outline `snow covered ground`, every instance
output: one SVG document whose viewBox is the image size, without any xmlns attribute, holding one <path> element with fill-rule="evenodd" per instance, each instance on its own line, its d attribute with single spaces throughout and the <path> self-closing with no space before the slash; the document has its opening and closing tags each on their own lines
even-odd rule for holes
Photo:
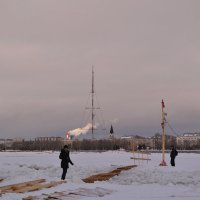
<svg viewBox="0 0 200 200">
<path fill-rule="evenodd" d="M 3 194 L 0 199 L 5 200 L 18 200 L 31 195 L 36 196 L 44 193 L 48 194 L 57 191 L 75 191 L 81 188 L 90 189 L 91 191 L 100 188 L 111 192 L 102 197 L 77 196 L 69 197 L 66 199 L 77 199 L 122 200 L 154 200 L 158 199 L 167 200 L 178 200 L 182 199 L 187 200 L 200 200 L 200 154 L 186 153 L 180 153 L 176 159 L 176 167 L 171 167 L 169 163 L 169 154 L 166 154 L 166 159 L 168 166 L 162 167 L 158 166 L 162 157 L 160 153 L 154 153 L 150 155 L 151 161 L 135 161 L 135 164 L 139 164 L 138 167 L 123 172 L 118 176 L 114 177 L 108 181 L 100 182 L 96 182 L 92 184 L 87 184 L 80 180 L 94 174 L 110 171 L 118 167 L 134 164 L 134 160 L 129 158 L 134 155 L 130 152 L 118 151 L 110 151 L 101 153 L 93 152 L 71 152 L 71 159 L 74 163 L 74 167 L 70 165 L 66 178 L 68 182 L 55 187 L 34 192 L 22 194 Z M 0 178 L 4 178 L 4 181 L 0 183 L 0 186 L 43 178 L 49 181 L 59 181 L 62 171 L 60 167 L 59 152 L 0 152 Z"/>
</svg>

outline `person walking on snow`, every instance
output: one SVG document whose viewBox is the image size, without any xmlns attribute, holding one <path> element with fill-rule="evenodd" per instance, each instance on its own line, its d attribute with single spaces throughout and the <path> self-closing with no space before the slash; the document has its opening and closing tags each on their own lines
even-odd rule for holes
<svg viewBox="0 0 200 200">
<path fill-rule="evenodd" d="M 170 153 L 171 161 L 171 166 L 174 166 L 175 168 L 175 159 L 178 154 L 178 153 L 174 146 L 172 146 L 172 149 Z"/>
<path fill-rule="evenodd" d="M 62 148 L 59 156 L 59 157 L 61 160 L 61 167 L 63 170 L 63 171 L 62 175 L 61 180 L 65 180 L 66 175 L 67 171 L 67 170 L 69 167 L 69 162 L 72 166 L 73 164 L 73 163 L 70 158 L 69 153 L 69 149 L 67 145 L 65 145 L 63 149 Z"/>
</svg>

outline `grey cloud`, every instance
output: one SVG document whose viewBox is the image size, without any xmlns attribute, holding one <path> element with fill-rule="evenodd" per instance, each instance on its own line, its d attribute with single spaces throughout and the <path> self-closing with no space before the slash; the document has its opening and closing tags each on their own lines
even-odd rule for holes
<svg viewBox="0 0 200 200">
<path fill-rule="evenodd" d="M 160 130 L 160 104 L 162 97 L 166 102 L 166 107 L 175 127 L 181 132 L 198 129 L 199 107 L 200 97 L 198 93 L 200 82 L 199 83 L 200 63 L 199 55 L 200 45 L 200 29 L 199 25 L 200 15 L 199 11 L 200 1 L 187 1 L 182 0 L 164 1 L 157 0 L 151 1 L 127 0 L 123 1 L 109 0 L 60 1 L 48 0 L 12 1 L 2 0 L 0 4 L 0 90 L 1 94 L 0 109 L 0 137 L 14 137 L 21 136 L 32 137 L 40 135 L 62 135 L 65 128 L 69 130 L 81 127 L 81 119 L 87 97 L 91 89 L 91 67 L 95 64 L 95 88 L 101 104 L 106 123 L 115 118 L 120 119 L 115 128 L 118 134 L 136 133 L 145 134 L 151 134 Z"/>
</svg>

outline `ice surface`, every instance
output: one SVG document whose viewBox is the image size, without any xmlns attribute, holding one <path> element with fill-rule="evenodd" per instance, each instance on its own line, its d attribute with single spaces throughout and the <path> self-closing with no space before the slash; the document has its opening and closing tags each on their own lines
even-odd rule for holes
<svg viewBox="0 0 200 200">
<path fill-rule="evenodd" d="M 44 193 L 48 194 L 61 191 L 75 191 L 79 188 L 91 189 L 100 188 L 104 188 L 113 191 L 111 194 L 100 197 L 84 197 L 84 199 L 96 199 L 107 200 L 116 199 L 114 200 L 123 199 L 131 200 L 138 199 L 148 199 L 152 200 L 157 199 L 171 199 L 175 200 L 184 199 L 195 200 L 200 199 L 200 154 L 184 153 L 180 153 L 176 159 L 176 167 L 171 167 L 169 164 L 169 154 L 166 154 L 166 161 L 169 166 L 161 167 L 159 165 L 162 156 L 158 153 L 150 154 L 151 161 L 135 161 L 131 159 L 132 153 L 123 151 L 109 151 L 100 153 L 94 152 L 71 152 L 71 159 L 74 163 L 74 166 L 70 166 L 66 177 L 67 183 L 52 188 L 39 191 L 22 194 L 3 194 L 0 199 L 5 200 L 18 200 L 31 195 L 41 195 Z M 43 178 L 49 181 L 59 181 L 62 171 L 60 167 L 59 152 L 0 152 L 0 178 L 4 178 L 4 182 L 0 182 L 0 186 Z M 92 184 L 87 184 L 80 180 L 89 176 L 98 173 L 110 171 L 120 166 L 132 165 L 133 163 L 138 164 L 138 167 L 123 172 L 118 176 L 113 177 L 109 181 L 99 182 Z M 81 196 L 73 197 L 73 199 L 81 199 Z"/>
</svg>

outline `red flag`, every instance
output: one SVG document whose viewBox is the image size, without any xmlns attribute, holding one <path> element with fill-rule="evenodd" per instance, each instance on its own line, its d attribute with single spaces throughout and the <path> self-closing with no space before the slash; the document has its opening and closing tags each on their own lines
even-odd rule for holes
<svg viewBox="0 0 200 200">
<path fill-rule="evenodd" d="M 162 108 L 165 108 L 165 105 L 163 99 L 162 102 Z"/>
</svg>

